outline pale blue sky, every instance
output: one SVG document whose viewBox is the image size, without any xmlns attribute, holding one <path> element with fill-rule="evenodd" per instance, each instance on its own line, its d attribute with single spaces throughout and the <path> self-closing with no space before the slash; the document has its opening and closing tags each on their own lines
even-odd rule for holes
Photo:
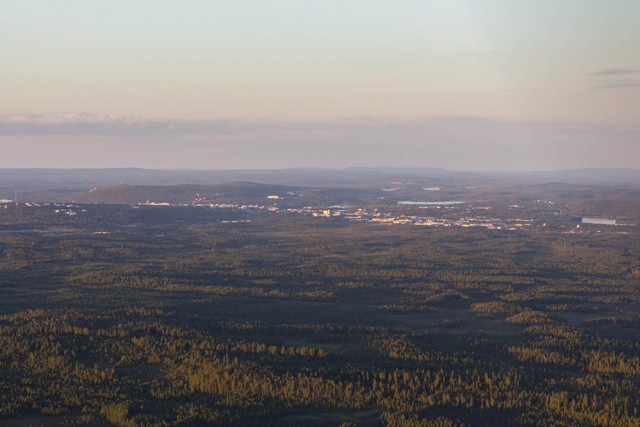
<svg viewBox="0 0 640 427">
<path fill-rule="evenodd" d="M 358 153 L 375 132 L 365 119 L 385 124 L 390 145 L 395 144 L 397 154 L 368 157 L 367 164 L 417 165 L 474 168 L 473 162 L 447 158 L 448 150 L 436 145 L 452 143 L 445 118 L 457 120 L 457 148 L 491 153 L 508 143 L 529 151 L 537 148 L 529 138 L 532 125 L 563 141 L 560 152 L 575 152 L 585 140 L 550 130 L 564 128 L 598 129 L 589 152 L 557 166 L 635 166 L 628 156 L 640 154 L 640 31 L 640 1 L 562 0 L 321 1 L 87 0 L 0 0 L 0 150 L 14 157 L 0 156 L 0 166 L 98 166 L 91 154 L 98 146 L 91 138 L 109 138 L 158 147 L 145 158 L 101 157 L 100 166 L 125 166 L 190 167 L 244 167 L 240 153 L 259 143 L 272 147 L 279 161 L 265 160 L 263 167 L 332 166 L 336 153 L 316 154 L 312 162 L 303 152 L 329 140 L 308 128 L 314 122 L 332 130 L 331 151 L 341 146 L 343 160 L 360 165 Z M 234 122 L 234 150 L 223 150 L 219 133 L 198 131 L 197 143 L 190 142 L 194 123 L 221 121 Z M 544 159 L 516 162 L 507 154 L 474 167 L 542 169 L 551 162 Z M 300 126 L 289 150 L 272 128 L 285 124 Z M 139 126 L 158 120 L 174 130 L 176 121 L 185 121 L 181 132 L 150 133 Z M 52 155 L 57 148 L 83 136 L 72 157 Z M 217 160 L 203 165 L 202 153 L 217 152 Z M 619 157 L 602 157 L 611 147 L 618 147 Z M 479 117 L 492 124 L 478 129 L 474 122 Z M 442 152 L 436 159 L 416 155 L 425 152 Z M 138 123 L 135 136 L 131 135 L 130 122 Z M 438 131 L 449 136 L 437 138 Z"/>
</svg>

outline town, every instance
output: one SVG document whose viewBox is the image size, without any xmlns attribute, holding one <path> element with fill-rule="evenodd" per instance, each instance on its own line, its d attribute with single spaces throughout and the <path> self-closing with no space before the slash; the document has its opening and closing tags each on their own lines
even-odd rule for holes
<svg viewBox="0 0 640 427">
<path fill-rule="evenodd" d="M 563 205 L 553 201 L 539 200 L 516 203 L 491 205 L 484 202 L 445 201 L 441 203 L 437 202 L 418 202 L 400 201 L 393 204 L 379 200 L 375 203 L 371 202 L 366 206 L 344 205 L 316 206 L 300 206 L 301 195 L 291 193 L 285 196 L 279 195 L 270 195 L 262 200 L 256 199 L 251 202 L 241 202 L 227 201 L 220 203 L 212 202 L 203 197 L 197 197 L 190 203 L 174 203 L 163 201 L 149 201 L 127 205 L 130 209 L 153 208 L 191 208 L 215 210 L 221 212 L 234 212 L 243 214 L 247 218 L 219 219 L 220 222 L 234 224 L 246 224 L 251 222 L 251 217 L 255 215 L 285 215 L 308 216 L 331 221 L 349 221 L 375 224 L 446 228 L 480 228 L 490 230 L 539 232 L 544 233 L 585 234 L 613 231 L 620 233 L 627 233 L 626 229 L 636 226 L 634 222 L 630 220 L 571 215 Z M 49 209 L 51 213 L 71 217 L 87 213 L 87 205 L 71 203 L 43 203 L 31 202 L 17 203 L 11 200 L 0 200 L 0 209 L 6 209 L 10 206 L 20 206 L 27 208 Z"/>
</svg>

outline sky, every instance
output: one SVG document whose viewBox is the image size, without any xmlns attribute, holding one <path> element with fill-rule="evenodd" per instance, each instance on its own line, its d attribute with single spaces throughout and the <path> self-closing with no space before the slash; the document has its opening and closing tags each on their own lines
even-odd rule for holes
<svg viewBox="0 0 640 427">
<path fill-rule="evenodd" d="M 372 0 L 233 0 L 135 0 L 0 0 L 0 167 L 136 167 L 178 169 L 209 169 L 372 166 L 428 166 L 462 170 L 543 170 L 590 167 L 640 167 L 640 3 L 636 0 L 412 0 L 394 1 Z"/>
</svg>

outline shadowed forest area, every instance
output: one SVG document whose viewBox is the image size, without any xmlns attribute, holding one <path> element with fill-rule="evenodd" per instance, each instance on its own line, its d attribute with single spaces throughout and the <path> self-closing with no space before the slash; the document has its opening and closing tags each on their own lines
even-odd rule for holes
<svg viewBox="0 0 640 427">
<path fill-rule="evenodd" d="M 61 221 L 48 207 L 9 206 L 1 211 L 0 256 L 0 425 L 95 425 L 146 426 L 247 425 L 450 426 L 459 425 L 640 426 L 640 309 L 640 278 L 633 274 L 640 258 L 640 240 L 634 228 L 581 235 L 384 225 L 288 215 L 254 215 L 247 223 L 245 211 L 183 207 L 135 208 L 119 205 L 85 205 L 83 215 Z"/>
</svg>

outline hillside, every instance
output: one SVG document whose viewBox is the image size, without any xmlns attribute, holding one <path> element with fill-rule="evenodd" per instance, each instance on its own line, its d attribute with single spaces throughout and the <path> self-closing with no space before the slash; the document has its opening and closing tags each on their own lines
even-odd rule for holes
<svg viewBox="0 0 640 427">
<path fill-rule="evenodd" d="M 61 201 L 81 203 L 132 204 L 150 202 L 179 204 L 190 203 L 197 199 L 214 200 L 218 199 L 222 201 L 227 199 L 264 198 L 270 195 L 277 195 L 282 196 L 289 193 L 302 191 L 300 187 L 261 184 L 246 182 L 229 183 L 210 185 L 161 185 L 157 186 L 147 185 L 130 185 L 124 184 L 96 189 L 64 197 Z"/>
<path fill-rule="evenodd" d="M 508 185 L 538 185 L 552 183 L 610 186 L 628 189 L 640 189 L 640 171 L 624 169 L 588 169 L 531 173 L 510 173 L 490 172 L 474 173 L 428 168 L 361 168 L 331 169 L 299 168 L 275 170 L 161 170 L 139 169 L 0 169 L 0 199 L 13 199 L 17 193 L 19 200 L 38 202 L 60 200 L 66 196 L 75 197 L 78 192 L 87 192 L 93 188 L 106 188 L 123 184 L 134 186 L 178 186 L 182 185 L 207 186 L 235 182 L 249 182 L 283 186 L 343 189 L 365 189 L 394 187 L 398 181 L 409 187 L 413 182 L 416 187 L 470 187 Z"/>
</svg>

